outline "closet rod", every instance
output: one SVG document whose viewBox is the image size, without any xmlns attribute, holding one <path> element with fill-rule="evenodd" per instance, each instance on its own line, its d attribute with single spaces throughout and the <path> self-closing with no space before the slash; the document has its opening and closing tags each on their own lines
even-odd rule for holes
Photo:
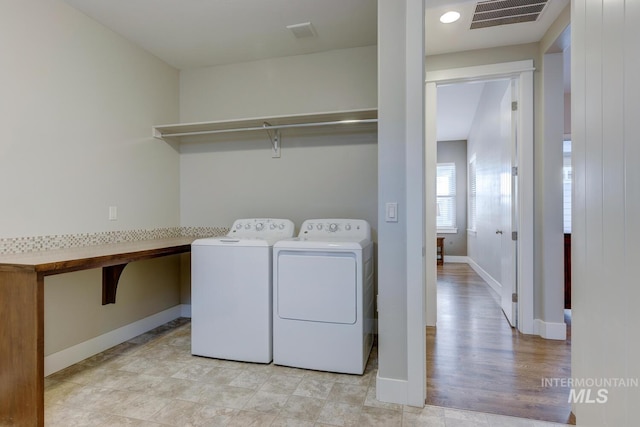
<svg viewBox="0 0 640 427">
<path fill-rule="evenodd" d="M 272 130 L 295 128 L 313 127 L 333 125 L 360 124 L 377 123 L 378 119 L 356 119 L 354 120 L 346 120 L 322 122 L 310 123 L 289 124 L 277 125 L 272 125 L 238 128 L 223 129 L 203 131 L 184 132 L 176 133 L 162 133 L 160 137 L 173 137 L 190 136 L 225 133 L 249 131 Z"/>
</svg>

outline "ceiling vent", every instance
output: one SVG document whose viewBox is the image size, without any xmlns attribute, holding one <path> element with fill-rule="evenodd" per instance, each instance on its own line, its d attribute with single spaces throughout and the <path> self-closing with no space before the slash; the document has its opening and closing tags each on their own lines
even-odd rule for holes
<svg viewBox="0 0 640 427">
<path fill-rule="evenodd" d="M 536 21 L 546 6 L 548 0 L 488 0 L 477 2 L 470 29 L 476 29 L 511 24 Z"/>
<path fill-rule="evenodd" d="M 314 28 L 311 22 L 307 22 L 303 23 L 285 26 L 290 30 L 296 38 L 316 37 L 316 33 Z"/>
</svg>

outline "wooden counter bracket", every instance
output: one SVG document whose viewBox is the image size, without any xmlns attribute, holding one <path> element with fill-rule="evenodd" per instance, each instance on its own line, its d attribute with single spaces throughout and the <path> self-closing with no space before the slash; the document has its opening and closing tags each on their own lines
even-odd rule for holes
<svg viewBox="0 0 640 427">
<path fill-rule="evenodd" d="M 104 267 L 102 269 L 102 305 L 113 304 L 116 302 L 116 295 L 119 279 L 122 272 L 128 264 L 123 264 Z"/>
</svg>

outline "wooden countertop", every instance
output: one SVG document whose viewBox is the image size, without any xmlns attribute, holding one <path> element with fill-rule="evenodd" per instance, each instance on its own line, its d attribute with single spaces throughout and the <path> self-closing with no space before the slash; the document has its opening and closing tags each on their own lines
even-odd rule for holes
<svg viewBox="0 0 640 427">
<path fill-rule="evenodd" d="M 196 238 L 192 237 L 177 237 L 98 245 L 64 249 L 39 251 L 19 254 L 0 255 L 0 271 L 34 271 L 44 276 L 94 268 L 107 267 L 124 264 L 129 262 L 169 255 L 189 252 L 191 244 Z"/>
</svg>

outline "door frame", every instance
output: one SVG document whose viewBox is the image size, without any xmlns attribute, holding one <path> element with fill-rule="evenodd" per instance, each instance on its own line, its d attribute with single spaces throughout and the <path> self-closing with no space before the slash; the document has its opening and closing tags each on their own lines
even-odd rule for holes
<svg viewBox="0 0 640 427">
<path fill-rule="evenodd" d="M 436 154 L 437 139 L 436 134 L 437 85 L 503 78 L 518 78 L 518 127 L 517 134 L 519 145 L 517 155 L 518 170 L 517 183 L 518 187 L 517 204 L 518 215 L 517 266 L 518 298 L 518 330 L 526 334 L 534 334 L 534 313 L 533 309 L 534 291 L 534 245 L 533 241 L 534 207 L 534 180 L 533 169 L 534 121 L 533 60 L 518 61 L 426 72 L 425 87 L 425 187 L 425 244 L 427 249 L 436 247 L 436 232 L 435 221 L 430 221 L 436 202 L 435 180 L 437 159 Z M 423 308 L 426 326 L 435 326 L 437 317 L 437 269 L 427 269 L 425 296 Z"/>
</svg>

